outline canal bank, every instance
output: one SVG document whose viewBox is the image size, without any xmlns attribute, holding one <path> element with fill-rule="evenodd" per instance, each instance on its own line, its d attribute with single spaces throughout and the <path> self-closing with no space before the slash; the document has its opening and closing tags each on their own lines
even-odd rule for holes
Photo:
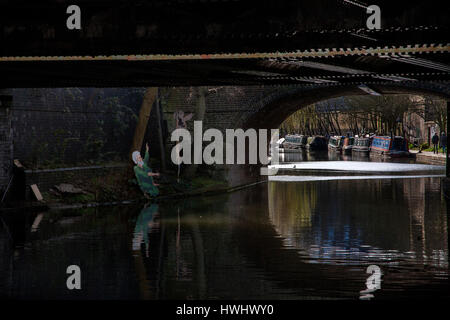
<svg viewBox="0 0 450 320">
<path fill-rule="evenodd" d="M 238 191 L 268 181 L 264 180 L 234 186 L 230 186 L 223 180 L 215 179 L 200 170 L 196 176 L 190 179 L 185 177 L 178 179 L 175 173 L 170 171 L 165 172 L 158 180 L 160 192 L 158 196 L 148 198 L 142 193 L 134 180 L 130 178 L 128 167 L 125 163 L 116 165 L 32 170 L 25 170 L 25 183 L 22 189 L 26 191 L 24 196 L 27 201 L 11 202 L 0 207 L 0 213 L 41 212 L 49 210 L 59 210 L 88 208 L 149 203 L 159 203 L 189 198 L 219 195 Z M 31 182 L 35 182 L 35 186 L 42 191 L 42 199 L 37 201 L 31 189 Z"/>
<path fill-rule="evenodd" d="M 430 164 L 437 165 L 441 165 L 445 166 L 446 164 L 446 155 L 442 153 L 434 154 L 433 152 L 425 151 L 418 152 L 418 151 L 413 150 L 409 152 L 416 154 L 415 155 L 417 164 L 418 163 Z"/>
</svg>

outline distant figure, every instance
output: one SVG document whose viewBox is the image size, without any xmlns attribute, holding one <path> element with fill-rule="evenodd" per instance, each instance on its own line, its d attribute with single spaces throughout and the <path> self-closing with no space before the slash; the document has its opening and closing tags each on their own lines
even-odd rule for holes
<svg viewBox="0 0 450 320">
<path fill-rule="evenodd" d="M 439 137 L 436 131 L 433 137 L 432 136 L 433 152 L 434 154 L 438 154 L 439 148 L 438 150 L 439 146 L 438 144 L 439 142 Z"/>
<path fill-rule="evenodd" d="M 159 173 L 153 173 L 151 169 L 148 165 L 149 157 L 149 148 L 147 143 L 146 146 L 146 152 L 143 160 L 139 151 L 133 151 L 132 156 L 133 161 L 136 165 L 134 166 L 134 170 L 138 184 L 146 197 L 151 196 L 153 197 L 158 195 L 159 191 L 157 187 L 159 185 L 154 182 L 153 179 L 154 176 L 159 176 Z"/>
<path fill-rule="evenodd" d="M 447 137 L 445 133 L 446 132 L 442 132 L 442 134 L 440 138 L 440 143 L 443 150 L 444 155 L 446 153 L 447 143 Z"/>
</svg>

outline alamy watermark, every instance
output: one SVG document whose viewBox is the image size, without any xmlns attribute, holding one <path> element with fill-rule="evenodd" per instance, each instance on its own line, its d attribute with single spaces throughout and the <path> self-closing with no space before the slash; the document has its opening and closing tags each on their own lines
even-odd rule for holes
<svg viewBox="0 0 450 320">
<path fill-rule="evenodd" d="M 69 276 L 66 281 L 66 283 L 67 289 L 72 290 L 77 289 L 75 290 L 80 290 L 81 288 L 81 270 L 79 266 L 77 265 L 71 265 L 67 267 L 66 272 Z"/>
<path fill-rule="evenodd" d="M 367 18 L 366 23 L 366 25 L 369 30 L 374 30 L 372 29 L 380 30 L 381 28 L 381 10 L 379 6 L 375 5 L 371 5 L 367 7 L 366 12 L 368 14 L 372 14 Z"/>
<path fill-rule="evenodd" d="M 353 1 L 349 0 L 344 0 L 347 2 L 359 6 L 366 8 L 366 13 L 371 15 L 366 19 L 366 25 L 369 30 L 377 29 L 377 30 L 381 29 L 381 10 L 379 6 L 375 5 L 371 5 L 366 7 Z M 69 30 L 81 30 L 81 8 L 77 5 L 69 5 L 66 10 L 66 14 L 69 14 L 66 21 L 66 25 Z"/>
<path fill-rule="evenodd" d="M 194 121 L 194 132 L 193 137 L 188 129 L 180 128 L 174 130 L 171 135 L 171 142 L 178 142 L 173 148 L 171 152 L 171 159 L 174 164 L 205 164 L 209 165 L 218 164 L 258 164 L 268 166 L 261 168 L 261 175 L 272 175 L 277 173 L 277 168 L 269 166 L 279 164 L 278 148 L 276 143 L 279 139 L 279 129 L 248 129 L 245 131 L 242 129 L 225 129 L 225 140 L 222 131 L 212 128 L 203 131 L 202 121 Z M 204 148 L 203 147 L 203 142 L 210 142 Z M 270 156 L 267 152 L 270 146 Z"/>
<path fill-rule="evenodd" d="M 383 275 L 380 267 L 376 265 L 369 265 L 367 268 L 366 273 L 370 274 L 370 275 L 366 280 L 366 289 L 361 291 L 360 292 L 360 299 L 363 300 L 369 300 L 375 296 L 371 293 L 373 293 L 381 288 L 382 275 Z"/>
</svg>

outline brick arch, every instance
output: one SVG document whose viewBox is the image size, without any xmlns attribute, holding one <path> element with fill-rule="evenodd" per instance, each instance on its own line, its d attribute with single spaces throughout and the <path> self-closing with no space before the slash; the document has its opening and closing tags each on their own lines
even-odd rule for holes
<svg viewBox="0 0 450 320">
<path fill-rule="evenodd" d="M 358 88 L 358 83 L 346 86 L 315 85 L 307 86 L 297 86 L 267 87 L 262 90 L 253 96 L 246 105 L 241 106 L 241 111 L 234 114 L 231 123 L 228 119 L 228 128 L 242 128 L 267 129 L 278 128 L 284 120 L 297 110 L 308 105 L 333 98 L 352 95 L 366 95 L 365 92 Z M 414 82 L 405 82 L 396 84 L 386 83 L 368 84 L 372 89 L 383 94 L 429 94 L 434 95 L 450 100 L 450 87 L 449 83 Z M 230 186 L 236 186 L 266 179 L 259 174 L 260 165 L 246 165 L 244 166 L 230 165 L 227 178 Z"/>
<path fill-rule="evenodd" d="M 296 87 L 294 86 L 282 87 L 272 92 L 267 91 L 256 101 L 252 101 L 252 111 L 240 116 L 240 121 L 235 121 L 236 127 L 249 128 L 278 128 L 285 119 L 298 110 L 306 106 L 322 101 L 343 96 L 356 95 L 368 95 L 354 84 L 347 86 L 324 86 Z M 369 85 L 372 89 L 383 94 L 429 94 L 438 96 L 444 99 L 450 100 L 450 84 L 445 82 L 443 83 L 418 82 L 404 82 L 399 84 L 385 83 L 381 83 L 374 85 Z"/>
</svg>

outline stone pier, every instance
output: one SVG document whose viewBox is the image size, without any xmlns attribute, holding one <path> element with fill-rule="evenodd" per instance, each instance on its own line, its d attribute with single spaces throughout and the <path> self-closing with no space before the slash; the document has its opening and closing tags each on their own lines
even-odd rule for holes
<svg viewBox="0 0 450 320">
<path fill-rule="evenodd" d="M 2 92 L 0 90 L 0 200 L 3 200 L 3 196 L 5 191 L 10 183 L 12 174 L 13 152 L 12 132 L 11 121 L 11 114 L 10 109 L 12 105 L 12 96 L 8 95 L 2 95 Z"/>
</svg>

